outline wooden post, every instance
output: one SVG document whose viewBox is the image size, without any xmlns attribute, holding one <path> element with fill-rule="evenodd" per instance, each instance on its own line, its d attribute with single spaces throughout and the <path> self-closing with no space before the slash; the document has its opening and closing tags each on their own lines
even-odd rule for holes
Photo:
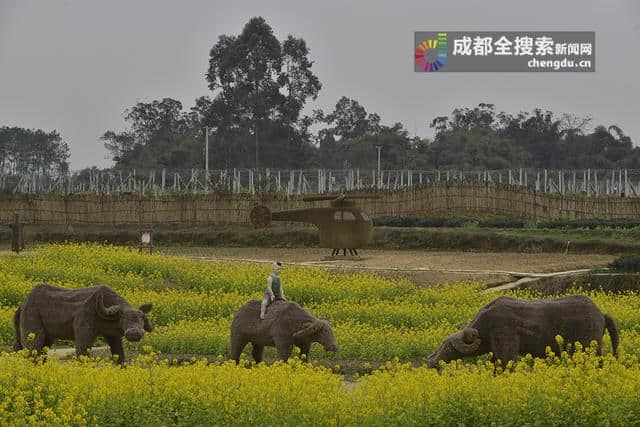
<svg viewBox="0 0 640 427">
<path fill-rule="evenodd" d="M 521 167 L 519 170 L 519 185 L 522 186 L 523 184 L 523 171 Z"/>
<path fill-rule="evenodd" d="M 14 221 L 12 225 L 12 250 L 17 254 L 25 248 L 24 240 L 24 236 L 22 224 L 20 222 L 18 213 L 14 213 Z"/>
<path fill-rule="evenodd" d="M 289 173 L 289 179 L 287 185 L 287 196 L 290 196 L 295 190 L 295 173 L 292 169 Z"/>
<path fill-rule="evenodd" d="M 622 171 L 620 168 L 619 172 L 618 187 L 618 195 L 621 196 L 624 192 L 622 185 Z"/>
<path fill-rule="evenodd" d="M 265 189 L 266 192 L 270 192 L 271 188 L 270 181 L 270 169 L 268 168 L 266 168 L 265 177 L 266 184 Z"/>
</svg>

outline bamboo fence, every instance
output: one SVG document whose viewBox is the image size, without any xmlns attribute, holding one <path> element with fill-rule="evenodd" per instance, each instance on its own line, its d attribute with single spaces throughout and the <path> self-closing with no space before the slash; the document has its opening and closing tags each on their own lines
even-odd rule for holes
<svg viewBox="0 0 640 427">
<path fill-rule="evenodd" d="M 223 170 L 203 170 L 199 169 L 181 170 L 136 170 L 126 171 L 110 169 L 101 170 L 93 169 L 85 172 L 56 176 L 50 176 L 28 173 L 17 175 L 0 174 L 0 191 L 31 194 L 46 193 L 72 194 L 91 193 L 108 195 L 135 192 L 144 195 L 179 194 L 185 193 L 204 194 L 219 192 L 256 194 L 267 193 L 283 193 L 288 196 L 374 189 L 379 190 L 396 190 L 436 182 L 469 181 L 516 185 L 545 193 L 574 194 L 582 193 L 595 196 L 610 195 L 640 197 L 640 170 L 617 169 L 613 170 L 571 170 L 519 169 L 472 171 L 448 170 L 378 170 L 350 169 L 333 170 L 325 169 L 290 170 L 268 169 L 234 169 Z"/>
</svg>

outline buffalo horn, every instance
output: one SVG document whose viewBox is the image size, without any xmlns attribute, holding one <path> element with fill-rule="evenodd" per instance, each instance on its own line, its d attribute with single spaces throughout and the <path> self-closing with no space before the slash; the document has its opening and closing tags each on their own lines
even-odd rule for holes
<svg viewBox="0 0 640 427">
<path fill-rule="evenodd" d="M 115 316 L 119 314 L 120 310 L 120 305 L 115 305 L 108 307 L 104 306 L 103 296 L 101 292 L 97 297 L 97 311 L 100 316 L 106 319 L 111 319 Z"/>
<path fill-rule="evenodd" d="M 293 334 L 293 338 L 299 338 L 311 335 L 317 332 L 322 329 L 323 325 L 319 320 L 314 320 L 316 321 L 304 323 L 302 329 Z"/>
</svg>

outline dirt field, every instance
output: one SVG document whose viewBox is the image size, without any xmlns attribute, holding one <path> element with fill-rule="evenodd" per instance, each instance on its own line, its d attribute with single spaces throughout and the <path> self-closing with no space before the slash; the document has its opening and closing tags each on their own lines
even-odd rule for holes
<svg viewBox="0 0 640 427">
<path fill-rule="evenodd" d="M 362 251 L 362 260 L 347 260 L 323 261 L 330 251 L 318 248 L 302 248 L 298 249 L 278 248 L 244 248 L 167 247 L 158 249 L 165 254 L 210 259 L 251 260 L 255 262 L 271 262 L 276 259 L 286 263 L 314 264 L 342 270 L 362 269 L 375 271 L 380 274 L 405 277 L 421 285 L 428 285 L 448 283 L 466 280 L 478 281 L 489 284 L 502 283 L 511 280 L 511 275 L 507 272 L 545 273 L 603 266 L 613 260 L 615 256 L 605 255 L 582 255 L 547 253 L 534 254 L 501 252 L 497 253 L 408 251 L 368 250 Z"/>
</svg>

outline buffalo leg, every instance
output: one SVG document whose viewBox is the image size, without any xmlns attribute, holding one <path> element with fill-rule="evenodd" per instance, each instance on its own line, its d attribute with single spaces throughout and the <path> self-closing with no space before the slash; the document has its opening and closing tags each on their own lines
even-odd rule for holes
<svg viewBox="0 0 640 427">
<path fill-rule="evenodd" d="M 42 356 L 43 360 L 47 360 L 47 351 L 44 350 L 50 350 L 52 346 L 56 339 L 52 339 L 45 331 L 44 335 L 44 338 L 42 342 L 42 347 L 38 351 L 41 356 Z"/>
<path fill-rule="evenodd" d="M 258 363 L 262 362 L 262 361 L 264 346 L 259 344 L 253 343 L 252 346 L 252 355 L 256 363 Z"/>
<path fill-rule="evenodd" d="M 89 350 L 90 350 L 92 346 L 92 342 L 91 342 L 87 340 L 76 340 L 76 347 L 75 345 L 76 353 L 76 357 L 85 356 L 89 356 Z"/>
<path fill-rule="evenodd" d="M 601 338 L 597 340 L 598 347 L 597 348 L 596 354 L 597 356 L 601 356 L 602 354 L 602 346 L 603 348 L 602 338 Z M 585 346 L 584 348 L 586 348 Z"/>
<path fill-rule="evenodd" d="M 291 354 L 293 348 L 292 344 L 284 340 L 280 340 L 276 339 L 275 341 L 274 339 L 275 346 L 278 352 L 278 357 L 280 360 L 287 361 L 289 358 Z"/>
<path fill-rule="evenodd" d="M 309 354 L 311 345 L 309 344 L 304 344 L 300 346 L 301 356 L 304 361 L 309 361 Z"/>
<path fill-rule="evenodd" d="M 23 347 L 28 349 L 31 353 L 34 349 L 40 354 L 45 343 L 46 333 L 38 312 L 31 312 L 27 310 L 20 313 L 17 320 L 14 316 L 14 321 L 19 324 L 17 329 L 16 336 L 19 329 L 21 342 Z"/>
<path fill-rule="evenodd" d="M 230 358 L 236 361 L 237 365 L 239 362 L 240 356 L 245 347 L 248 342 L 246 339 L 238 337 L 232 337 L 231 344 L 231 351 Z"/>
<path fill-rule="evenodd" d="M 122 365 L 125 363 L 125 355 L 121 337 L 105 337 L 110 349 L 112 356 L 117 356 L 117 364 Z"/>
<path fill-rule="evenodd" d="M 46 334 L 44 329 L 40 328 L 30 331 L 28 331 L 25 337 L 26 344 L 23 346 L 32 352 L 35 351 L 39 354 L 42 354 L 45 344 Z"/>
<path fill-rule="evenodd" d="M 51 349 L 51 348 L 54 343 L 56 341 L 47 334 L 45 334 L 44 345 L 44 347 Z"/>
<path fill-rule="evenodd" d="M 45 348 L 50 349 L 55 342 L 55 338 L 54 340 L 50 335 L 46 334 L 45 333 L 44 346 Z M 42 354 L 46 356 L 46 354 L 44 351 L 44 347 L 42 353 Z"/>
<path fill-rule="evenodd" d="M 496 330 L 490 340 L 491 348 L 495 359 L 501 361 L 503 369 L 504 369 L 509 361 L 515 361 L 519 348 L 519 339 L 517 334 L 502 330 Z"/>
<path fill-rule="evenodd" d="M 96 335 L 91 333 L 85 328 L 80 329 L 75 329 L 75 339 L 76 357 L 84 356 L 88 356 L 91 348 L 96 337 Z"/>
</svg>

